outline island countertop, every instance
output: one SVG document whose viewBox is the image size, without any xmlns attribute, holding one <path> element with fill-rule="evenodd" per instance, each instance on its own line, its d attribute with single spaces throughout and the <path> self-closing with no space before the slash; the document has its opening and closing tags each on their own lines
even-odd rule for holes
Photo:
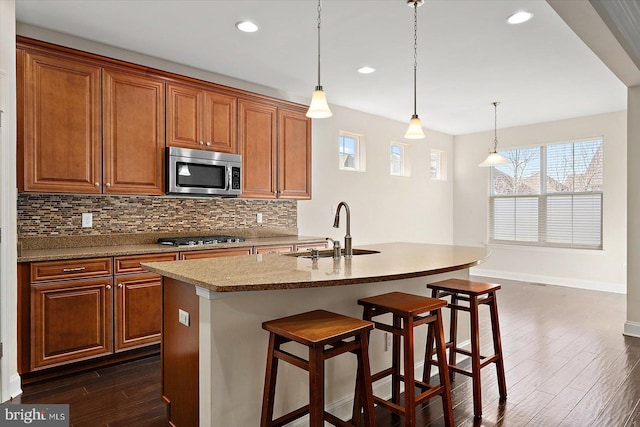
<svg viewBox="0 0 640 427">
<path fill-rule="evenodd" d="M 357 246 L 358 249 L 365 249 L 380 252 L 366 255 L 356 255 L 351 259 L 320 258 L 316 262 L 310 259 L 283 254 L 263 254 L 194 260 L 142 263 L 143 268 L 154 273 L 215 292 L 242 292 L 249 291 L 325 287 L 396 280 L 431 275 L 469 268 L 478 264 L 489 255 L 485 247 L 473 247 L 399 242 Z"/>
</svg>

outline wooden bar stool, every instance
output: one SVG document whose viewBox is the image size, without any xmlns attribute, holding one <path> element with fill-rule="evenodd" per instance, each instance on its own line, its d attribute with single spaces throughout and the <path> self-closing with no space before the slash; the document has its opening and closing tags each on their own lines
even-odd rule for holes
<svg viewBox="0 0 640 427">
<path fill-rule="evenodd" d="M 449 350 L 449 372 L 452 380 L 455 373 L 460 373 L 471 377 L 473 390 L 474 414 L 477 418 L 482 416 L 481 369 L 492 363 L 496 365 L 499 394 L 502 399 L 507 397 L 506 383 L 499 326 L 496 293 L 501 287 L 500 285 L 459 279 L 449 279 L 427 285 L 427 288 L 431 289 L 433 298 L 440 298 L 451 297 L 451 302 L 448 306 L 451 310 L 449 340 L 445 345 Z M 488 305 L 490 312 L 494 354 L 490 356 L 482 356 L 480 350 L 479 313 L 479 305 Z M 457 336 L 458 310 L 469 312 L 470 318 L 471 351 L 457 347 Z M 431 358 L 433 351 L 433 336 L 428 336 L 423 381 L 428 383 L 431 365 L 436 363 Z M 458 367 L 456 359 L 457 354 L 462 354 L 471 357 L 471 371 Z M 460 301 L 468 301 L 468 306 L 460 305 Z"/>
<path fill-rule="evenodd" d="M 362 320 L 322 310 L 308 312 L 265 322 L 262 328 L 270 332 L 261 420 L 261 427 L 282 426 L 309 413 L 310 427 L 323 427 L 325 421 L 337 426 L 352 426 L 324 410 L 324 361 L 347 352 L 355 353 L 358 361 L 356 390 L 362 397 L 358 403 L 357 412 L 364 411 L 365 427 L 375 427 L 375 419 L 368 353 L 368 334 L 373 328 L 372 322 Z M 309 372 L 309 404 L 273 420 L 274 399 L 278 364 L 280 359 Z M 307 346 L 309 350 L 308 361 L 281 349 L 281 345 L 291 341 Z M 350 338 L 354 340 L 345 341 Z"/>
<path fill-rule="evenodd" d="M 364 307 L 363 319 L 369 320 L 384 314 L 391 313 L 393 317 L 393 326 L 374 321 L 376 328 L 393 334 L 392 367 L 371 375 L 372 383 L 390 375 L 392 379 L 392 397 L 390 402 L 374 395 L 374 402 L 396 414 L 403 416 L 407 427 L 416 427 L 415 407 L 438 395 L 442 397 L 445 426 L 454 426 L 453 413 L 446 355 L 441 308 L 447 305 L 447 301 L 399 292 L 393 292 L 358 300 L 358 304 Z M 429 332 L 436 338 L 436 346 L 440 376 L 440 384 L 432 385 L 415 379 L 414 366 L 414 327 L 427 323 Z M 400 373 L 400 338 L 403 339 L 404 372 Z M 404 406 L 400 405 L 400 381 L 404 382 Z M 416 396 L 416 386 L 423 390 Z"/>
</svg>

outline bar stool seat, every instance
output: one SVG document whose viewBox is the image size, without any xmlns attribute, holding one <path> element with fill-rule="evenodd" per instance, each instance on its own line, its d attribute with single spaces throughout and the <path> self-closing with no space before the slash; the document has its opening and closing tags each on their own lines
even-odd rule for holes
<svg viewBox="0 0 640 427">
<path fill-rule="evenodd" d="M 361 397 L 357 403 L 359 408 L 354 408 L 354 413 L 363 410 L 365 426 L 375 427 L 375 419 L 368 353 L 368 333 L 374 328 L 371 322 L 322 310 L 316 310 L 265 322 L 261 326 L 270 333 L 261 420 L 261 427 L 282 426 L 309 413 L 310 427 L 323 427 L 325 421 L 337 426 L 351 425 L 324 410 L 324 361 L 347 352 L 355 353 L 358 360 L 356 391 Z M 273 416 L 277 371 L 279 359 L 309 372 L 309 404 L 273 420 Z M 281 345 L 291 341 L 309 347 L 309 358 L 305 360 L 281 349 Z"/>
<path fill-rule="evenodd" d="M 384 314 L 391 313 L 393 318 L 393 326 L 374 320 L 375 327 L 393 334 L 392 367 L 371 375 L 374 382 L 391 375 L 392 379 L 392 396 L 391 402 L 374 395 L 374 403 L 404 417 L 404 426 L 414 427 L 416 423 L 415 407 L 436 396 L 441 396 L 442 400 L 445 426 L 454 426 L 452 405 L 441 310 L 447 305 L 446 301 L 427 297 L 399 292 L 392 292 L 358 300 L 358 304 L 364 306 L 363 319 L 369 320 Z M 428 329 L 436 339 L 440 384 L 432 385 L 415 379 L 414 366 L 414 327 L 424 324 L 428 325 Z M 401 337 L 403 342 L 404 372 L 400 373 L 400 341 Z M 404 397 L 404 406 L 400 405 L 400 381 L 405 384 Z M 423 391 L 417 395 L 415 387 Z"/>
<path fill-rule="evenodd" d="M 455 372 L 472 377 L 474 412 L 475 417 L 482 417 L 481 369 L 493 363 L 496 365 L 499 394 L 502 399 L 507 398 L 507 393 L 499 325 L 496 292 L 502 287 L 497 284 L 478 282 L 460 279 L 448 279 L 443 281 L 428 284 L 427 288 L 431 289 L 433 298 L 442 298 L 451 297 L 451 303 L 447 306 L 451 311 L 449 337 L 446 347 L 449 351 L 449 367 L 450 379 L 453 380 Z M 488 305 L 490 312 L 494 354 L 490 356 L 482 356 L 480 350 L 479 311 L 479 305 Z M 470 330 L 471 352 L 457 346 L 457 335 L 458 311 L 469 312 L 471 326 Z M 427 348 L 423 381 L 429 382 L 430 368 L 437 362 L 431 360 L 433 352 L 433 337 L 429 336 L 427 340 Z M 457 353 L 471 357 L 471 372 L 457 365 Z M 468 302 L 468 306 L 461 305 L 459 301 Z"/>
</svg>

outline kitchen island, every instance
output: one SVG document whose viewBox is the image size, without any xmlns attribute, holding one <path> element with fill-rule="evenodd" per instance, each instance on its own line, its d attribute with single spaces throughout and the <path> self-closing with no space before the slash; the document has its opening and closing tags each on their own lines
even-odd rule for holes
<svg viewBox="0 0 640 427">
<path fill-rule="evenodd" d="M 428 296 L 426 283 L 453 277 L 467 278 L 469 268 L 481 262 L 488 254 L 485 248 L 409 243 L 389 243 L 358 247 L 370 253 L 347 259 L 320 258 L 315 260 L 293 254 L 271 254 L 143 264 L 144 269 L 163 275 L 163 311 L 162 356 L 163 398 L 167 404 L 169 420 L 175 427 L 200 426 L 230 427 L 259 425 L 268 335 L 260 326 L 264 321 L 315 309 L 324 309 L 356 317 L 361 317 L 361 309 L 357 304 L 358 299 L 395 290 Z M 330 412 L 346 418 L 350 412 L 355 372 L 355 358 L 342 356 L 326 363 L 326 401 Z M 308 397 L 306 372 L 283 363 L 279 372 L 275 411 L 277 415 L 304 405 Z M 376 371 L 389 365 L 391 354 L 386 347 L 383 333 L 374 331 L 371 338 L 370 353 L 372 370 Z M 424 348 L 424 337 L 416 336 L 416 348 Z M 291 342 L 289 351 L 306 358 Z M 383 382 L 375 387 L 388 387 Z"/>
</svg>

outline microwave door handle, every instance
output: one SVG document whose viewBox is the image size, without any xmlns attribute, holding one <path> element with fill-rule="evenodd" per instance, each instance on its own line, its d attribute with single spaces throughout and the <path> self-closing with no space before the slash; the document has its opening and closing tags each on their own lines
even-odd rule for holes
<svg viewBox="0 0 640 427">
<path fill-rule="evenodd" d="M 231 166 L 227 166 L 227 177 L 226 187 L 225 189 L 227 192 L 230 191 L 231 184 L 232 180 L 232 170 Z"/>
</svg>

